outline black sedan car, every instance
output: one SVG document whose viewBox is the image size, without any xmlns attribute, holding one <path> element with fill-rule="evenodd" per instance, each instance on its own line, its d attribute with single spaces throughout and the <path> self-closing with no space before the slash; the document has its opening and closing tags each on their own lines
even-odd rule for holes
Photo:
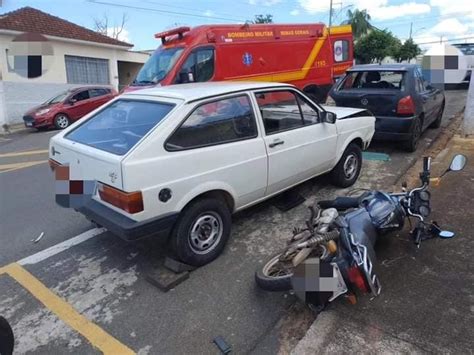
<svg viewBox="0 0 474 355">
<path fill-rule="evenodd" d="M 419 139 L 423 131 L 429 127 L 435 128 L 440 127 L 445 104 L 444 92 L 432 86 L 424 79 L 419 67 L 414 64 L 391 64 L 383 65 L 370 65 L 357 65 L 348 70 L 344 76 L 330 90 L 326 104 L 331 105 L 365 108 L 372 112 L 376 118 L 374 139 L 383 140 L 392 140 L 401 141 L 405 149 L 412 152 L 416 150 Z"/>
</svg>

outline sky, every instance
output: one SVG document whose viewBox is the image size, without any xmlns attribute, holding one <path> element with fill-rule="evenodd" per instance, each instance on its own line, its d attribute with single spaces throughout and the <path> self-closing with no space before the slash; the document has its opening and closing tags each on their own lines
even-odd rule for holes
<svg viewBox="0 0 474 355">
<path fill-rule="evenodd" d="M 94 28 L 94 20 L 107 16 L 112 26 L 119 25 L 124 14 L 127 20 L 120 38 L 134 45 L 134 50 L 154 49 L 161 43 L 153 37 L 155 33 L 181 25 L 195 26 L 200 24 L 223 23 L 243 23 L 254 18 L 255 14 L 271 14 L 275 23 L 305 23 L 322 22 L 327 24 L 329 20 L 329 0 L 155 0 L 5 0 L 0 0 L 0 14 L 26 6 L 30 6 L 88 28 Z M 411 25 L 413 39 L 425 48 L 441 40 L 456 40 L 450 43 L 474 43 L 474 0 L 333 0 L 333 24 L 339 24 L 346 19 L 347 10 L 366 9 L 372 18 L 371 23 L 381 29 L 388 29 L 403 41 L 409 38 Z"/>
</svg>

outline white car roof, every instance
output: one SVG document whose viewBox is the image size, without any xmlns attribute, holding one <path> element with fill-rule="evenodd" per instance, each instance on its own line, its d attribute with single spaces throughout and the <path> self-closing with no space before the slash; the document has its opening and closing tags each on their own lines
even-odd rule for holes
<svg viewBox="0 0 474 355">
<path fill-rule="evenodd" d="M 128 97 L 136 95 L 145 96 L 154 96 L 174 98 L 186 101 L 193 101 L 203 98 L 241 91 L 279 87 L 294 87 L 291 85 L 282 83 L 260 82 L 235 82 L 227 81 L 225 82 L 217 82 L 195 83 L 173 85 L 158 87 L 143 89 L 125 93 L 121 96 Z"/>
</svg>

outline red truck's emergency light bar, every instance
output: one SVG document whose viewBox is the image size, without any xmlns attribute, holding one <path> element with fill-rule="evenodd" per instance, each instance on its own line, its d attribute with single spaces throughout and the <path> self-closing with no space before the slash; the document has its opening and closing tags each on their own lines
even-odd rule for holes
<svg viewBox="0 0 474 355">
<path fill-rule="evenodd" d="M 161 38 L 162 44 L 166 44 L 166 37 L 177 35 L 179 39 L 182 39 L 185 32 L 189 32 L 191 30 L 190 27 L 185 26 L 181 27 L 158 33 L 155 34 L 155 38 Z"/>
</svg>

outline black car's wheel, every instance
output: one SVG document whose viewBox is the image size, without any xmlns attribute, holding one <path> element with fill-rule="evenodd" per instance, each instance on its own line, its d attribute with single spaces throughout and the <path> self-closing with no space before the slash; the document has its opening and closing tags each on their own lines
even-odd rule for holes
<svg viewBox="0 0 474 355">
<path fill-rule="evenodd" d="M 435 120 L 430 126 L 430 128 L 438 128 L 441 126 L 443 114 L 444 112 L 445 103 L 444 100 L 437 114 L 437 116 Z"/>
<path fill-rule="evenodd" d="M 60 113 L 54 117 L 54 124 L 57 129 L 63 129 L 67 128 L 70 124 L 70 122 L 69 117 L 65 114 Z"/>
<path fill-rule="evenodd" d="M 346 149 L 338 163 L 331 172 L 332 182 L 335 186 L 346 188 L 354 184 L 359 176 L 362 164 L 362 154 L 361 149 L 356 143 L 351 143 Z"/>
<path fill-rule="evenodd" d="M 419 118 L 415 118 L 414 121 L 412 132 L 410 139 L 405 142 L 404 143 L 404 147 L 406 151 L 411 152 L 415 152 L 418 146 L 418 143 L 422 133 L 422 122 Z"/>
<path fill-rule="evenodd" d="M 192 203 L 183 210 L 179 219 L 172 233 L 172 245 L 178 258 L 185 263 L 195 266 L 202 266 L 212 261 L 218 257 L 223 250 L 225 245 L 229 238 L 231 227 L 231 213 L 225 201 L 215 198 L 202 198 Z"/>
</svg>

